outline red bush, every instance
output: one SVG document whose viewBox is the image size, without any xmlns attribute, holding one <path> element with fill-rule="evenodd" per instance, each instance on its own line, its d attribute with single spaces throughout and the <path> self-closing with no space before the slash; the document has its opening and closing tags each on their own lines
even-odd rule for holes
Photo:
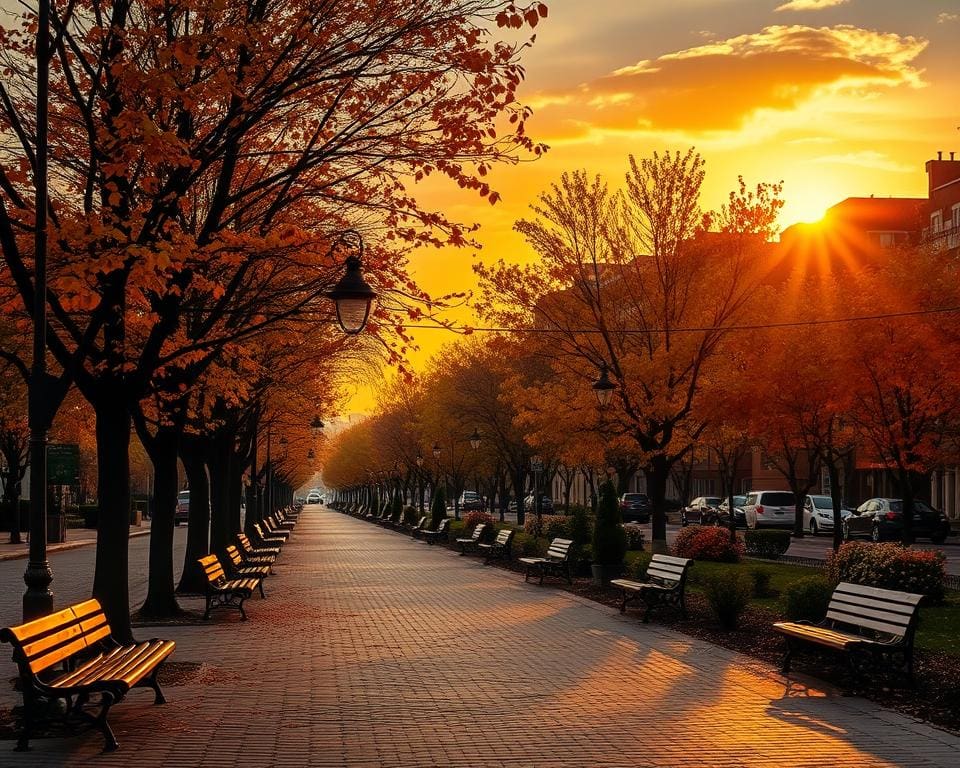
<svg viewBox="0 0 960 768">
<path fill-rule="evenodd" d="M 729 530 L 721 527 L 688 526 L 678 533 L 674 546 L 674 554 L 679 557 L 691 558 L 697 560 L 728 562 L 738 562 L 744 552 L 744 542 L 738 535 L 735 542 L 731 542 Z"/>
<path fill-rule="evenodd" d="M 943 552 L 908 549 L 897 543 L 848 542 L 829 557 L 827 564 L 828 574 L 835 582 L 843 581 L 918 594 L 926 595 L 938 601 L 944 597 L 945 559 Z"/>
<path fill-rule="evenodd" d="M 488 513 L 480 510 L 468 512 L 464 517 L 465 530 L 471 531 L 478 525 L 482 523 L 493 526 L 494 518 Z"/>
</svg>

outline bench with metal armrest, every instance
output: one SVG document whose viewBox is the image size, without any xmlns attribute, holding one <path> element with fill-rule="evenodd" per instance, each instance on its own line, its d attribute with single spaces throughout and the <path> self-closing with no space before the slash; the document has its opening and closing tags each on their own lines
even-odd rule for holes
<svg viewBox="0 0 960 768">
<path fill-rule="evenodd" d="M 628 602 L 639 599 L 646 603 L 646 609 L 643 618 L 644 623 L 648 622 L 650 613 L 654 607 L 665 604 L 680 608 L 682 617 L 686 618 L 685 589 L 689 569 L 693 563 L 693 559 L 676 557 L 660 554 L 654 554 L 648 566 L 645 575 L 646 581 L 637 581 L 626 579 L 615 579 L 610 581 L 610 585 L 618 588 L 622 591 L 621 613 L 625 612 Z"/>
<path fill-rule="evenodd" d="M 512 557 L 512 542 L 515 532 L 514 528 L 504 528 L 499 531 L 494 541 L 489 543 L 480 542 L 477 546 L 478 551 L 485 554 L 485 562 L 489 563 L 492 559 L 503 559 L 510 560 Z"/>
<path fill-rule="evenodd" d="M 23 699 L 23 729 L 17 741 L 17 750 L 26 750 L 37 726 L 46 721 L 83 722 L 99 729 L 105 740 L 105 751 L 116 750 L 118 743 L 107 721 L 108 711 L 134 687 L 148 687 L 154 691 L 156 704 L 165 703 L 157 678 L 161 665 L 175 650 L 175 643 L 169 640 L 153 639 L 141 643 L 121 644 L 114 639 L 108 622 L 99 602 L 91 599 L 33 621 L 0 630 L 0 641 L 11 643 L 14 649 L 13 658 L 18 665 Z M 62 699 L 66 705 L 65 712 L 52 716 L 42 703 Z M 99 707 L 99 713 L 95 716 L 84 710 L 94 696 L 100 699 L 93 705 Z"/>
<path fill-rule="evenodd" d="M 234 608 L 239 610 L 243 621 L 247 619 L 243 604 L 259 586 L 261 579 L 254 576 L 247 576 L 234 579 L 228 579 L 220 562 L 214 553 L 198 559 L 199 564 L 203 569 L 207 580 L 206 591 L 206 608 L 203 618 L 208 619 L 212 610 L 216 608 Z"/>
<path fill-rule="evenodd" d="M 487 523 L 480 523 L 474 527 L 471 537 L 460 537 L 455 540 L 461 549 L 461 555 L 466 555 L 468 550 L 474 550 L 481 541 L 487 527 Z"/>
<path fill-rule="evenodd" d="M 518 560 L 525 565 L 525 581 L 528 581 L 531 575 L 539 575 L 541 586 L 545 575 L 551 575 L 562 576 L 566 578 L 568 583 L 572 583 L 570 568 L 570 557 L 573 541 L 561 538 L 556 538 L 551 541 L 545 557 L 522 557 Z"/>
</svg>

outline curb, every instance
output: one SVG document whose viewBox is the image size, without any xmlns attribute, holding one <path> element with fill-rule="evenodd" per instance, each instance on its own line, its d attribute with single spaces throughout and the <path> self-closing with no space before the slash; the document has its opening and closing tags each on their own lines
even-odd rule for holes
<svg viewBox="0 0 960 768">
<path fill-rule="evenodd" d="M 52 544 L 48 544 L 47 549 L 48 554 L 76 549 L 95 544 L 97 540 L 96 538 L 91 538 L 80 541 Z M 21 559 L 27 559 L 29 556 L 29 549 L 22 551 L 17 551 L 4 553 L 0 553 L 0 562 Z M 131 531 L 128 538 L 134 538 L 142 536 L 149 535 L 150 530 Z"/>
</svg>

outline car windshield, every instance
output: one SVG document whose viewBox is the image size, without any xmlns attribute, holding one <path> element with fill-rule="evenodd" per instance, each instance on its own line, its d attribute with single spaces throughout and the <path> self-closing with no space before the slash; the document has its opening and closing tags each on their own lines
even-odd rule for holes
<svg viewBox="0 0 960 768">
<path fill-rule="evenodd" d="M 178 493 L 178 501 L 189 501 L 190 493 L 189 491 L 183 491 Z"/>
<path fill-rule="evenodd" d="M 646 494 L 638 493 L 627 493 L 623 495 L 623 500 L 628 502 L 645 501 L 647 498 Z"/>
<path fill-rule="evenodd" d="M 938 513 L 925 502 L 918 500 L 914 500 L 914 506 L 915 512 L 919 513 L 923 515 L 934 515 Z"/>
<path fill-rule="evenodd" d="M 704 502 L 708 505 L 714 506 L 719 504 L 722 500 L 718 497 L 704 497 Z"/>
<path fill-rule="evenodd" d="M 786 506 L 794 506 L 794 497 L 792 493 L 786 492 L 763 492 L 760 503 L 764 505 L 788 507 Z"/>
<path fill-rule="evenodd" d="M 832 499 L 830 496 L 821 496 L 811 496 L 813 503 L 817 508 L 822 509 L 832 510 L 833 506 Z"/>
<path fill-rule="evenodd" d="M 898 500 L 889 500 L 889 507 L 891 511 L 899 513 L 903 511 L 902 501 Z"/>
<path fill-rule="evenodd" d="M 477 498 L 477 493 L 472 491 L 464 491 L 463 494 L 463 499 Z"/>
</svg>

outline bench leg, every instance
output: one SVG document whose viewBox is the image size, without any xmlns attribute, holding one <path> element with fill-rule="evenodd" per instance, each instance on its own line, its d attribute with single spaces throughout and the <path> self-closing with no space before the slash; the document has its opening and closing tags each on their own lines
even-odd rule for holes
<svg viewBox="0 0 960 768">
<path fill-rule="evenodd" d="M 258 583 L 258 585 L 259 591 L 262 599 L 265 599 L 265 595 L 263 587 L 263 581 L 262 577 Z"/>
<path fill-rule="evenodd" d="M 206 597 L 206 605 L 205 612 L 203 616 L 203 620 L 208 620 L 209 618 L 210 612 L 212 608 L 211 595 L 208 594 Z"/>
<path fill-rule="evenodd" d="M 104 752 L 111 752 L 117 750 L 119 745 L 107 721 L 107 717 L 110 707 L 114 702 L 112 695 L 104 693 L 103 696 L 102 708 L 100 713 L 96 719 L 96 725 L 104 737 Z"/>
<path fill-rule="evenodd" d="M 156 667 L 148 678 L 144 681 L 144 685 L 152 689 L 155 693 L 155 698 L 154 705 L 160 705 L 165 704 L 166 700 L 160 687 L 158 679 L 159 671 L 162 665 L 162 663 Z"/>
<path fill-rule="evenodd" d="M 17 740 L 15 751 L 22 752 L 29 751 L 29 742 L 32 731 L 33 719 L 35 706 L 34 697 L 28 689 L 28 686 L 24 686 L 23 697 L 23 729 Z"/>
<path fill-rule="evenodd" d="M 566 579 L 568 584 L 572 585 L 572 581 L 570 564 L 568 561 L 565 565 L 565 569 Z"/>
<path fill-rule="evenodd" d="M 625 613 L 627 603 L 628 593 L 626 589 L 622 589 L 622 596 L 620 609 L 620 613 L 623 614 Z"/>
<path fill-rule="evenodd" d="M 526 565 L 525 574 L 525 582 L 529 582 L 530 570 L 531 570 L 529 565 Z"/>
<path fill-rule="evenodd" d="M 244 609 L 243 604 L 245 599 L 242 595 L 237 606 L 241 615 L 241 621 L 247 621 L 247 616 Z"/>
<path fill-rule="evenodd" d="M 789 639 L 785 639 L 786 645 L 786 650 L 781 665 L 781 672 L 784 674 L 789 674 L 791 667 L 791 663 L 793 652 L 793 646 Z"/>
</svg>

